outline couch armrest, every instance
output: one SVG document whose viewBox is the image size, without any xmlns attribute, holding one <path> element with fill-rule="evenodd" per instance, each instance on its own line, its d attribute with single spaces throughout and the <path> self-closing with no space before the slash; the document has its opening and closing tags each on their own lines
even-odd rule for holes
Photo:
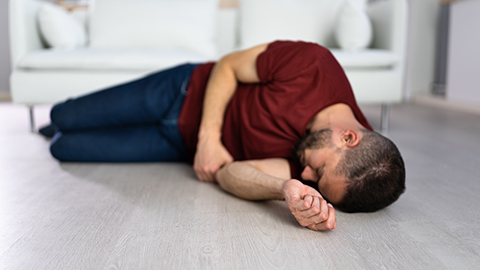
<svg viewBox="0 0 480 270">
<path fill-rule="evenodd" d="M 41 38 L 37 21 L 37 17 L 38 11 L 42 3 L 36 0 L 10 0 L 9 5 L 9 30 L 11 54 L 12 69 L 16 68 L 18 62 L 27 52 L 45 48 Z"/>
<path fill-rule="evenodd" d="M 405 55 L 405 51 L 407 38 L 406 28 L 407 29 L 407 0 L 378 0 L 369 4 L 367 11 L 372 22 L 373 30 L 373 37 L 372 47 L 374 48 L 390 50 L 400 55 Z"/>
</svg>

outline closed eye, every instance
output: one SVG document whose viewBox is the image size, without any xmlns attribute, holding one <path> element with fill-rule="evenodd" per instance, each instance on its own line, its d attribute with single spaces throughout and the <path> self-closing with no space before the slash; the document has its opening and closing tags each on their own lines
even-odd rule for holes
<svg viewBox="0 0 480 270">
<path fill-rule="evenodd" d="M 306 166 L 305 156 L 305 152 L 301 153 L 299 156 L 299 160 L 303 168 L 307 167 Z"/>
<path fill-rule="evenodd" d="M 321 166 L 317 168 L 316 171 L 317 177 L 318 175 L 317 184 L 320 181 L 324 174 L 324 169 L 325 167 L 323 166 Z"/>
</svg>

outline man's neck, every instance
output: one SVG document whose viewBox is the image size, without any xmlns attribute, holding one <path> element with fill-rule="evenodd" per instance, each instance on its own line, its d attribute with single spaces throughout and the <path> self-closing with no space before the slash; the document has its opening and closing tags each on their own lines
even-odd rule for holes
<svg viewBox="0 0 480 270">
<path fill-rule="evenodd" d="M 351 109 L 348 105 L 342 103 L 338 103 L 330 106 L 324 109 L 317 114 L 307 128 L 307 133 L 310 132 L 320 130 L 320 129 L 331 128 L 334 126 L 339 128 L 360 129 L 364 128 L 358 121 L 355 117 Z"/>
</svg>

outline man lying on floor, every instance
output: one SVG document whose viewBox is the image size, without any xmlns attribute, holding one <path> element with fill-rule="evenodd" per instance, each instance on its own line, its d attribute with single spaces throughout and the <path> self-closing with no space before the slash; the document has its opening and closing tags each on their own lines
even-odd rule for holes
<svg viewBox="0 0 480 270">
<path fill-rule="evenodd" d="M 61 161 L 115 162 L 190 161 L 200 181 L 216 182 L 224 189 L 238 197 L 250 200 L 285 200 L 290 210 L 301 226 L 316 230 L 327 230 L 336 228 L 335 207 L 346 212 L 369 212 L 384 208 L 398 199 L 405 189 L 405 172 L 403 160 L 396 146 L 388 139 L 373 131 L 357 105 L 350 85 L 340 65 L 326 48 L 313 43 L 279 41 L 228 54 L 217 62 L 198 65 L 187 64 L 153 74 L 141 79 L 58 104 L 51 111 L 52 124 L 39 131 L 46 136 L 53 136 L 50 149 L 53 156 Z"/>
</svg>

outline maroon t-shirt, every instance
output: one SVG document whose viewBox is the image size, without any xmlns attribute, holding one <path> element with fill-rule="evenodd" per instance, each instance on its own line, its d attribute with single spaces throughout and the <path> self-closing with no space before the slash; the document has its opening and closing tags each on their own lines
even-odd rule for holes
<svg viewBox="0 0 480 270">
<path fill-rule="evenodd" d="M 331 105 L 339 103 L 347 104 L 352 110 L 358 121 L 366 128 L 372 130 L 366 119 L 357 105 L 350 85 L 342 68 L 328 49 L 313 43 L 284 41 L 278 41 L 270 44 L 265 52 L 261 53 L 256 60 L 256 67 L 261 83 L 255 84 L 239 84 L 235 93 L 226 110 L 222 132 L 222 142 L 235 160 L 263 159 L 268 158 L 285 158 L 289 160 L 292 178 L 298 178 L 302 168 L 298 162 L 291 159 L 291 152 L 296 142 L 306 135 L 306 128 L 318 112 Z M 187 145 L 191 158 L 193 158 L 196 148 L 206 85 L 214 63 L 209 63 L 198 66 L 192 73 L 186 98 L 179 117 L 178 123 L 180 132 Z"/>
</svg>

